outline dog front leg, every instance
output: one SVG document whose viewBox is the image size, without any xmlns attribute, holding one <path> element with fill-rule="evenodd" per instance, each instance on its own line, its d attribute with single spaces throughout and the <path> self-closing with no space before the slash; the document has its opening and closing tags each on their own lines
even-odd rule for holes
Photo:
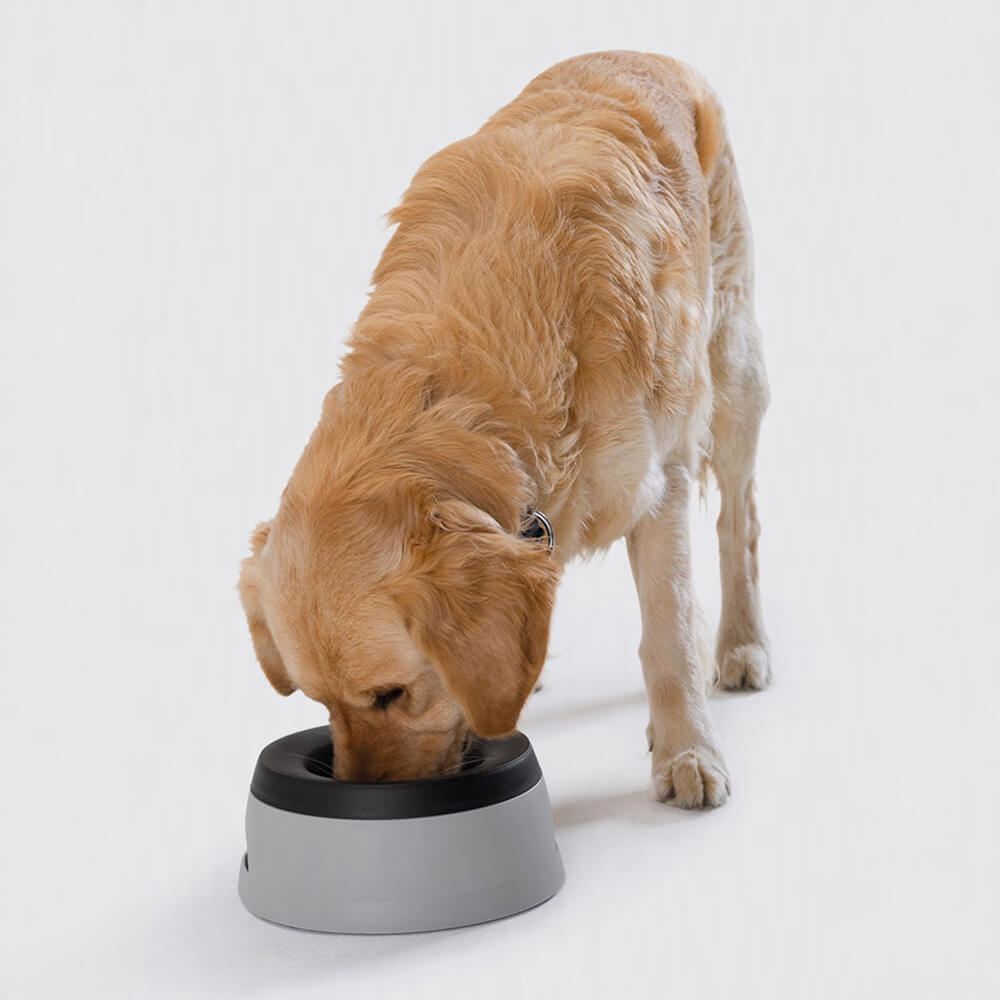
<svg viewBox="0 0 1000 1000">
<path fill-rule="evenodd" d="M 724 758 L 716 738 L 705 695 L 706 681 L 714 669 L 709 649 L 698 641 L 698 612 L 691 579 L 688 510 L 692 484 L 688 469 L 679 464 L 666 467 L 667 491 L 660 509 L 645 516 L 631 531 L 627 539 L 629 558 L 640 602 L 643 635 L 639 651 L 649 704 L 650 720 L 648 733 L 652 757 L 653 790 L 658 799 L 686 808 L 721 805 L 729 797 L 730 783 Z"/>
</svg>

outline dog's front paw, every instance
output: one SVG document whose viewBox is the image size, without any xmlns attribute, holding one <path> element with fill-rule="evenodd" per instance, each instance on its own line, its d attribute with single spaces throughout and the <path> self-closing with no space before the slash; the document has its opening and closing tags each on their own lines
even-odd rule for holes
<svg viewBox="0 0 1000 1000">
<path fill-rule="evenodd" d="M 708 746 L 696 745 L 673 755 L 665 754 L 659 756 L 654 748 L 652 773 L 654 794 L 659 801 L 689 809 L 720 806 L 728 799 L 730 792 L 730 779 L 724 763 L 720 755 Z"/>
<path fill-rule="evenodd" d="M 719 666 L 719 675 L 721 686 L 728 690 L 761 690 L 769 685 L 772 677 L 769 653 L 764 646 L 757 644 L 744 644 L 728 650 L 721 655 Z"/>
</svg>

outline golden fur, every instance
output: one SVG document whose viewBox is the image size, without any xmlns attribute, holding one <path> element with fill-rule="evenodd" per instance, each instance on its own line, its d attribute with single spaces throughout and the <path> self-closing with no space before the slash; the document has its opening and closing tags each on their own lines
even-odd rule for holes
<svg viewBox="0 0 1000 1000">
<path fill-rule="evenodd" d="M 682 805 L 718 804 L 728 793 L 728 777 L 705 704 L 696 634 L 696 610 L 687 563 L 686 508 L 691 480 L 711 462 L 723 494 L 720 536 L 724 598 L 717 653 L 723 684 L 760 688 L 768 679 L 767 647 L 759 612 L 752 479 L 757 430 L 768 396 L 752 307 L 749 232 L 720 106 L 693 70 L 660 56 L 613 51 L 570 59 L 541 75 L 475 134 L 436 153 L 421 167 L 392 218 L 397 227 L 374 274 L 372 294 L 351 335 L 340 382 L 327 396 L 319 423 L 292 475 L 273 521 L 256 529 L 239 584 L 257 657 L 280 694 L 300 689 L 330 708 L 337 777 L 361 780 L 419 777 L 455 768 L 470 730 L 491 737 L 511 730 L 541 671 L 561 566 L 626 536 L 643 612 L 642 662 L 650 699 L 650 738 L 656 794 Z M 545 512 L 555 528 L 556 552 L 518 536 L 519 520 L 529 506 Z"/>
</svg>

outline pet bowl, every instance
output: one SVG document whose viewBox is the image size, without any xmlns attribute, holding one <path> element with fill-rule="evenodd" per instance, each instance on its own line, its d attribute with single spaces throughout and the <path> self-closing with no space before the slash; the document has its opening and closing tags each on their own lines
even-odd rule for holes
<svg viewBox="0 0 1000 1000">
<path fill-rule="evenodd" d="M 449 928 L 488 921 L 526 910 L 554 896 L 564 881 L 564 869 L 554 838 L 551 808 L 542 773 L 528 739 L 519 732 L 499 740 L 479 741 L 466 753 L 461 771 L 451 776 L 417 781 L 374 783 L 341 782 L 331 778 L 333 750 L 328 726 L 291 734 L 270 744 L 261 752 L 253 775 L 246 816 L 246 850 L 239 871 L 239 895 L 249 912 L 273 922 L 311 930 L 356 933 L 395 933 Z"/>
</svg>

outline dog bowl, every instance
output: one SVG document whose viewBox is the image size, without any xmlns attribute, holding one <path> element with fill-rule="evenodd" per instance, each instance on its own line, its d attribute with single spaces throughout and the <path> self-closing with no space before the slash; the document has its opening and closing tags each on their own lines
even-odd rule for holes
<svg viewBox="0 0 1000 1000">
<path fill-rule="evenodd" d="M 247 909 L 260 918 L 297 928 L 348 933 L 395 933 L 450 928 L 493 920 L 529 909 L 554 896 L 564 881 L 564 869 L 554 837 L 551 808 L 541 771 L 528 738 L 518 732 L 502 739 L 474 743 L 455 775 L 419 781 L 359 783 L 332 780 L 332 745 L 328 726 L 295 733 L 273 742 L 260 753 L 252 780 L 246 815 L 246 851 L 239 870 L 239 894 Z"/>
</svg>

